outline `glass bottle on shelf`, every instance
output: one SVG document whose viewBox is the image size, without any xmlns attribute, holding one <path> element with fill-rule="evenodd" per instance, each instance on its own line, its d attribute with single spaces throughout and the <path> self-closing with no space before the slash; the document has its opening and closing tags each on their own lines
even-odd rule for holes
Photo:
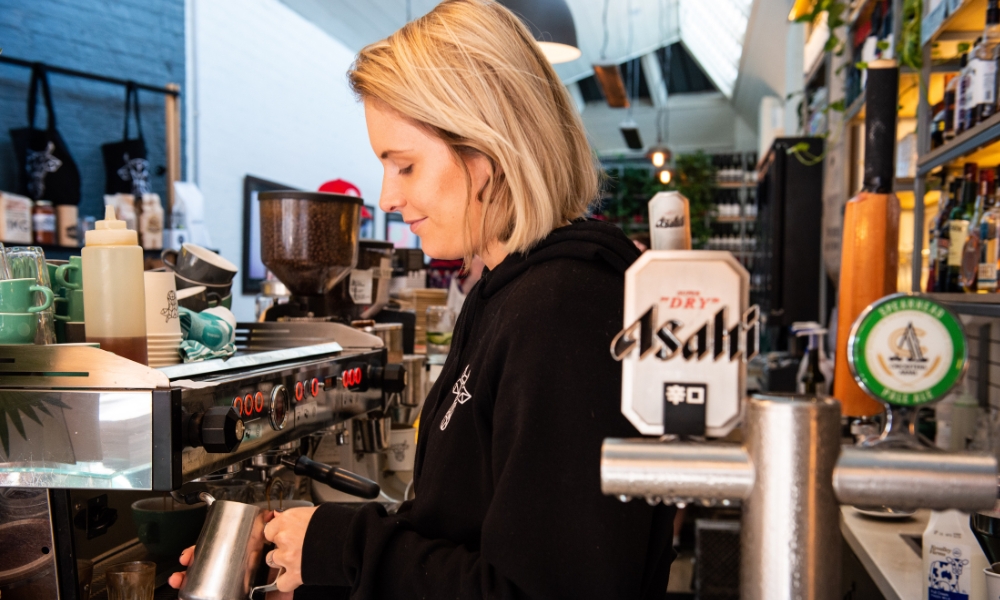
<svg viewBox="0 0 1000 600">
<path fill-rule="evenodd" d="M 949 214 L 948 233 L 950 241 L 947 262 L 947 273 L 946 292 L 963 292 L 960 275 L 965 244 L 973 211 L 978 185 L 977 177 L 978 173 L 977 165 L 973 163 L 966 163 L 964 170 L 964 179 L 961 190 L 961 200 Z"/>
<path fill-rule="evenodd" d="M 997 289 L 997 269 L 1000 258 L 1000 245 L 998 245 L 998 229 L 1000 229 L 1000 208 L 997 201 L 995 180 L 992 192 L 985 200 L 986 204 L 985 209 L 979 228 L 979 233 L 981 240 L 980 259 L 977 276 L 977 291 L 981 293 L 995 293 Z"/>
<path fill-rule="evenodd" d="M 943 119 L 944 124 L 943 135 L 943 139 L 946 141 L 954 138 L 955 134 L 957 95 L 957 88 L 959 77 L 951 74 L 945 74 L 944 113 Z"/>
<path fill-rule="evenodd" d="M 969 78 L 968 53 L 962 53 L 960 60 L 960 70 L 957 77 L 956 88 L 956 97 L 955 104 L 953 134 L 958 135 L 962 133 L 965 129 L 966 119 L 966 113 L 969 91 Z"/>
<path fill-rule="evenodd" d="M 987 119 L 996 112 L 997 62 L 997 53 L 1000 48 L 1000 0 L 989 0 L 986 13 L 986 22 L 983 35 L 974 51 L 972 96 L 975 103 L 971 120 L 973 125 Z"/>
<path fill-rule="evenodd" d="M 963 183 L 961 179 L 955 179 L 949 185 L 947 194 L 942 193 L 941 205 L 934 226 L 933 240 L 935 240 L 934 247 L 936 251 L 936 259 L 934 263 L 933 284 L 928 286 L 928 291 L 939 292 L 947 292 L 947 261 L 950 248 L 949 225 L 949 218 L 952 210 L 957 206 Z"/>
<path fill-rule="evenodd" d="M 977 280 L 982 249 L 982 239 L 980 226 L 988 198 L 992 198 L 994 193 L 993 178 L 994 173 L 992 169 L 982 169 L 979 173 L 979 180 L 978 191 L 963 250 L 962 267 L 960 273 L 960 283 L 965 293 L 975 293 L 977 289 Z"/>
</svg>

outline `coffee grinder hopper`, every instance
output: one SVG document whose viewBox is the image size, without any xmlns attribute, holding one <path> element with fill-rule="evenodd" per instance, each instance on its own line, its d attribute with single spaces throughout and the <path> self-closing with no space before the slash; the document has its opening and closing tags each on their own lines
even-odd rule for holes
<svg viewBox="0 0 1000 600">
<path fill-rule="evenodd" d="M 325 294 L 350 273 L 357 263 L 362 198 L 332 193 L 289 191 L 270 191 L 259 193 L 262 262 L 296 296 L 317 296 Z"/>
</svg>

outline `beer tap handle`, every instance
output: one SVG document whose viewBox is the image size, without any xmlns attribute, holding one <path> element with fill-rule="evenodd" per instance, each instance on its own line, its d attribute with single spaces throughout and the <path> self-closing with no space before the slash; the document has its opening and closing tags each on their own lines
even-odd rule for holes
<svg viewBox="0 0 1000 600">
<path fill-rule="evenodd" d="M 294 462 L 290 459 L 282 459 L 282 463 L 291 468 L 296 475 L 305 476 L 325 484 L 339 491 L 366 499 L 374 499 L 380 496 L 380 488 L 377 483 L 347 470 L 314 461 L 303 455 Z"/>
</svg>

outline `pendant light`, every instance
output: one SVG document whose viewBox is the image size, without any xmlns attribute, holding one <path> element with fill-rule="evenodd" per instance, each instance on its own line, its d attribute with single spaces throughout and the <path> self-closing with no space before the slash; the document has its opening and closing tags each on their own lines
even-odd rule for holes
<svg viewBox="0 0 1000 600">
<path fill-rule="evenodd" d="M 578 46 L 575 25 L 572 14 L 565 0 L 499 0 L 501 4 L 516 14 L 529 29 L 549 62 L 553 64 L 568 62 L 579 58 L 582 53 Z"/>
</svg>

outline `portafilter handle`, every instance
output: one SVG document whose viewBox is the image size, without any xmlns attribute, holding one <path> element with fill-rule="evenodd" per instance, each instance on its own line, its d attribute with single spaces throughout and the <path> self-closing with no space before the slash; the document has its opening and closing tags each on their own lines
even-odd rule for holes
<svg viewBox="0 0 1000 600">
<path fill-rule="evenodd" d="M 293 470 L 296 475 L 309 477 L 314 480 L 325 484 L 341 492 L 367 499 L 374 499 L 380 496 L 380 486 L 375 482 L 345 469 L 328 465 L 311 460 L 307 456 L 301 455 L 294 461 L 288 458 L 283 458 L 281 462 Z"/>
</svg>

